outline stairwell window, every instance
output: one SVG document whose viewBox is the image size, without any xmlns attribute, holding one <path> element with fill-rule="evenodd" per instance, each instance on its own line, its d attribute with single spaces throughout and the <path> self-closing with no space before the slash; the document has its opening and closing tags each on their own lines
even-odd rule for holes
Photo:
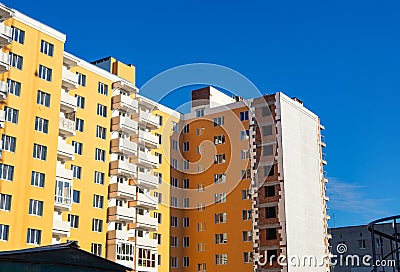
<svg viewBox="0 0 400 272">
<path fill-rule="evenodd" d="M 52 69 L 49 68 L 45 66 L 41 65 L 39 65 L 39 78 L 43 79 L 50 82 L 51 80 L 52 82 Z"/>
<path fill-rule="evenodd" d="M 267 219 L 272 218 L 276 218 L 276 207 L 266 207 L 265 210 L 265 216 Z"/>
<path fill-rule="evenodd" d="M 14 153 L 16 149 L 16 138 L 8 135 L 3 134 L 2 137 L 2 150 Z"/>
<path fill-rule="evenodd" d="M 11 36 L 12 40 L 13 40 L 21 44 L 24 44 L 25 36 L 25 31 L 22 30 L 14 26 L 11 26 Z"/>
<path fill-rule="evenodd" d="M 40 245 L 41 241 L 41 230 L 28 228 L 27 235 L 27 241 L 26 239 L 27 244 Z"/>
<path fill-rule="evenodd" d="M 276 228 L 267 228 L 266 231 L 266 240 L 273 240 L 277 239 L 277 237 Z"/>
<path fill-rule="evenodd" d="M 46 41 L 42 40 L 41 39 L 41 43 L 40 52 L 44 54 L 52 57 L 54 53 L 54 45 Z"/>
<path fill-rule="evenodd" d="M 7 92 L 16 96 L 20 96 L 21 88 L 21 83 L 10 79 L 7 79 Z"/>
<path fill-rule="evenodd" d="M 35 142 L 33 149 L 33 158 L 45 161 L 47 156 L 47 147 L 43 145 L 37 144 Z"/>
<path fill-rule="evenodd" d="M 23 57 L 14 53 L 9 53 L 9 65 L 20 70 L 22 70 L 23 66 Z"/>
<path fill-rule="evenodd" d="M 262 136 L 264 137 L 272 135 L 273 130 L 272 129 L 272 125 L 265 125 L 267 126 L 262 126 Z"/>
</svg>

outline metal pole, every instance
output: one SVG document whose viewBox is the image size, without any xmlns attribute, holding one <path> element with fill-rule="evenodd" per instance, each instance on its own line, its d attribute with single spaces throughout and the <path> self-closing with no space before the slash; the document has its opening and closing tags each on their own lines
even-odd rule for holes
<svg viewBox="0 0 400 272">
<path fill-rule="evenodd" d="M 376 261 L 376 249 L 375 238 L 375 234 L 374 225 L 371 225 L 371 238 L 373 242 L 372 244 L 373 266 L 374 267 L 372 271 L 375 272 L 377 272 Z"/>
<path fill-rule="evenodd" d="M 393 241 L 390 240 L 389 243 L 390 241 L 390 250 L 391 250 L 390 252 L 391 256 L 391 260 L 395 259 L 394 258 L 393 256 L 394 254 L 393 245 Z M 394 266 L 392 266 L 393 272 L 397 271 L 396 270 L 396 267 Z"/>
</svg>

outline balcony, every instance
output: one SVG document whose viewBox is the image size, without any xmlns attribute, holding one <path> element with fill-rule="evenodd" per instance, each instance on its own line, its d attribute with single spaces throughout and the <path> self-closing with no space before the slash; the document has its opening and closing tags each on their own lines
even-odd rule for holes
<svg viewBox="0 0 400 272">
<path fill-rule="evenodd" d="M 54 218 L 53 221 L 53 229 L 52 227 L 53 237 L 61 238 L 59 237 L 69 237 L 70 233 L 70 223 L 66 221 L 62 221 L 62 220 L 58 218 Z"/>
<path fill-rule="evenodd" d="M 111 221 L 123 221 L 129 223 L 130 223 L 134 222 L 135 218 L 135 212 L 136 214 L 135 208 L 122 207 L 118 206 L 112 206 L 108 208 L 108 220 Z"/>
<path fill-rule="evenodd" d="M 67 67 L 63 66 L 62 71 L 62 88 L 66 89 L 68 91 L 74 89 L 76 89 L 78 86 L 78 75 L 70 71 Z"/>
<path fill-rule="evenodd" d="M 61 117 L 60 116 L 59 123 L 59 134 L 63 136 L 63 137 L 67 137 L 74 136 L 75 134 L 75 121 L 67 118 Z"/>
<path fill-rule="evenodd" d="M 125 154 L 129 156 L 132 156 L 137 154 L 137 145 L 136 143 L 129 140 L 129 139 L 118 138 L 116 139 L 112 139 L 111 142 L 111 152 L 114 153 L 120 153 Z"/>
<path fill-rule="evenodd" d="M 138 95 L 135 98 L 139 103 L 142 107 L 143 106 L 148 109 L 154 110 L 158 109 L 158 103 L 145 97 Z"/>
<path fill-rule="evenodd" d="M 112 117 L 111 122 L 111 127 L 112 131 L 121 131 L 131 134 L 137 133 L 138 129 L 138 123 L 135 121 L 127 117 L 121 116 L 115 116 L 117 117 Z"/>
<path fill-rule="evenodd" d="M 70 211 L 72 206 L 71 197 L 68 197 L 60 195 L 55 195 L 54 208 L 59 211 Z"/>
<path fill-rule="evenodd" d="M 3 21 L 1 24 L 0 22 L 0 46 L 4 46 L 10 44 L 12 41 L 11 37 L 12 35 L 11 27 L 5 25 Z"/>
<path fill-rule="evenodd" d="M 76 111 L 76 106 L 77 102 L 76 97 L 74 97 L 70 95 L 64 91 L 61 91 L 60 108 L 62 110 L 66 112 L 71 112 Z"/>
<path fill-rule="evenodd" d="M 65 166 L 59 163 L 57 164 L 56 173 L 56 177 L 65 179 L 70 180 L 74 179 L 73 178 L 73 171 L 65 168 Z"/>
<path fill-rule="evenodd" d="M 158 219 L 156 218 L 150 217 L 150 214 L 144 215 L 137 214 L 136 217 L 135 223 L 133 224 L 133 228 L 137 229 L 141 229 L 149 231 L 157 231 L 158 227 Z"/>
<path fill-rule="evenodd" d="M 134 86 L 134 84 L 125 80 L 121 80 L 116 82 L 115 81 L 112 85 L 112 88 L 115 89 L 122 89 L 130 93 L 136 93 L 138 92 L 138 88 Z"/>
<path fill-rule="evenodd" d="M 0 81 L 0 100 L 5 100 L 7 98 L 8 92 L 8 86 L 7 82 L 3 81 Z"/>
<path fill-rule="evenodd" d="M 323 165 L 327 165 L 326 154 L 324 153 L 322 153 L 322 163 Z"/>
<path fill-rule="evenodd" d="M 326 137 L 323 135 L 321 135 L 321 142 L 320 143 L 322 147 L 326 147 Z"/>
<path fill-rule="evenodd" d="M 131 203 L 136 207 L 141 207 L 146 209 L 150 209 L 154 210 L 158 208 L 158 199 L 155 197 L 142 193 L 137 193 L 136 195 L 136 199 Z"/>
<path fill-rule="evenodd" d="M 136 195 L 136 187 L 128 184 L 122 183 L 113 183 L 109 185 L 109 197 L 112 198 L 121 198 L 129 200 L 134 200 Z"/>
<path fill-rule="evenodd" d="M 4 110 L 0 110 L 0 128 L 4 128 L 5 116 L 5 112 Z"/>
<path fill-rule="evenodd" d="M 133 119 L 153 129 L 158 128 L 160 124 L 159 125 L 160 120 L 158 116 L 152 115 L 152 113 L 151 112 L 147 112 L 140 110 L 139 113 L 135 114 Z"/>
<path fill-rule="evenodd" d="M 2 4 L 0 4 L 0 21 L 3 21 L 14 16 L 14 11 L 11 9 Z"/>
<path fill-rule="evenodd" d="M 137 174 L 137 178 L 133 179 L 131 182 L 136 185 L 142 187 L 148 188 L 150 189 L 154 189 L 158 187 L 158 182 L 159 178 L 148 173 L 138 172 Z"/>
<path fill-rule="evenodd" d="M 2 73 L 9 70 L 10 66 L 9 65 L 9 55 L 1 51 L 0 52 L 0 73 Z"/>
<path fill-rule="evenodd" d="M 58 151 L 57 155 L 58 159 L 64 162 L 69 161 L 74 159 L 74 147 L 71 145 L 66 143 L 66 141 L 62 139 L 59 139 L 57 152 Z"/>
<path fill-rule="evenodd" d="M 138 143 L 143 143 L 149 148 L 157 148 L 159 144 L 159 138 L 148 131 L 145 131 L 139 130 L 138 133 L 131 136 L 131 141 L 140 142 Z"/>
<path fill-rule="evenodd" d="M 323 181 L 324 183 L 328 183 L 328 178 L 324 177 L 323 176 Z"/>
<path fill-rule="evenodd" d="M 138 151 L 138 154 L 137 154 L 131 158 L 131 162 L 135 164 L 142 165 L 146 167 L 157 167 L 158 165 L 159 160 L 157 156 L 153 155 L 149 152 Z"/>
<path fill-rule="evenodd" d="M 113 96 L 112 99 L 112 108 L 113 110 L 118 109 L 130 112 L 137 112 L 138 110 L 138 102 L 130 97 L 126 95 L 118 94 L 120 95 Z"/>
<path fill-rule="evenodd" d="M 127 161 L 119 160 L 115 160 L 117 161 L 111 161 L 110 164 L 110 174 L 113 175 L 121 175 L 126 176 L 130 178 L 135 178 L 136 176 L 136 169 L 137 171 L 136 165 L 133 164 Z"/>
<path fill-rule="evenodd" d="M 325 195 L 324 197 L 323 197 L 326 202 L 330 201 L 330 198 L 329 197 Z"/>
<path fill-rule="evenodd" d="M 157 248 L 158 246 L 158 241 L 155 239 L 151 239 L 151 238 L 135 236 L 134 239 L 135 242 L 137 246 L 144 247 L 148 248 L 146 247 Z"/>
<path fill-rule="evenodd" d="M 127 241 L 129 237 L 128 231 L 124 230 L 111 230 L 107 232 L 107 240 L 113 240 L 115 239 L 120 240 Z"/>
</svg>

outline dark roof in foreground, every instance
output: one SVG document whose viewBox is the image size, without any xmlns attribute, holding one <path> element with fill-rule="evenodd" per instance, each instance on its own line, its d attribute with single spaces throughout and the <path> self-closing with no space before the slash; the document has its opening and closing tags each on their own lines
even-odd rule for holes
<svg viewBox="0 0 400 272">
<path fill-rule="evenodd" d="M 74 267 L 78 267 L 92 269 L 98 269 L 101 271 L 114 271 L 118 272 L 127 271 L 131 271 L 131 269 L 83 250 L 81 250 L 76 241 L 71 242 L 39 247 L 19 250 L 5 251 L 0 252 L 0 262 L 16 262 L 38 264 L 48 264 Z"/>
</svg>

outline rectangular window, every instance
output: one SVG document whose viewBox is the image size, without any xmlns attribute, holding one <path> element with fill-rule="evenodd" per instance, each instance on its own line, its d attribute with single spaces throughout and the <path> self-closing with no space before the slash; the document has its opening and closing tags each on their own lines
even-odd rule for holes
<svg viewBox="0 0 400 272">
<path fill-rule="evenodd" d="M 199 117 L 203 117 L 204 115 L 204 109 L 197 109 L 196 112 L 196 117 L 198 118 Z"/>
<path fill-rule="evenodd" d="M 34 186 L 42 188 L 44 187 L 45 179 L 45 174 L 40 172 L 32 171 L 31 180 L 31 185 Z"/>
<path fill-rule="evenodd" d="M 50 94 L 39 90 L 37 93 L 37 104 L 42 105 L 48 107 L 50 107 Z"/>
<path fill-rule="evenodd" d="M 263 167 L 264 169 L 264 177 L 270 176 L 274 176 L 275 172 L 275 168 L 274 165 L 267 165 Z"/>
<path fill-rule="evenodd" d="M 2 137 L 2 150 L 9 151 L 7 152 L 12 152 L 14 153 L 16 149 L 16 138 L 8 135 L 3 134 Z"/>
<path fill-rule="evenodd" d="M 9 65 L 20 70 L 22 70 L 23 64 L 23 57 L 14 53 L 9 53 Z"/>
<path fill-rule="evenodd" d="M 108 85 L 105 84 L 101 82 L 99 82 L 98 85 L 98 93 L 106 96 L 108 95 Z"/>
<path fill-rule="evenodd" d="M 185 267 L 189 267 L 189 257 L 185 256 L 184 258 L 183 256 L 182 262 L 182 266 Z"/>
<path fill-rule="evenodd" d="M 82 155 L 83 149 L 83 144 L 79 142 L 73 141 L 72 140 L 72 145 L 74 148 L 74 153 L 80 155 Z"/>
<path fill-rule="evenodd" d="M 5 115 L 5 121 L 16 124 L 18 124 L 19 110 L 6 106 L 4 107 Z"/>
<path fill-rule="evenodd" d="M 97 125 L 96 130 L 96 136 L 97 138 L 106 139 L 106 129 L 107 128 L 103 127 Z"/>
<path fill-rule="evenodd" d="M 10 79 L 7 79 L 7 92 L 16 96 L 20 96 L 21 88 L 21 83 Z"/>
<path fill-rule="evenodd" d="M 34 229 L 28 228 L 27 235 L 27 244 L 29 244 L 40 245 L 41 241 L 41 230 Z"/>
<path fill-rule="evenodd" d="M 225 142 L 225 135 L 220 135 L 218 136 L 214 136 L 214 143 L 215 145 L 224 144 Z"/>
<path fill-rule="evenodd" d="M 174 132 L 178 132 L 179 131 L 179 127 L 178 123 L 172 121 L 171 123 L 172 131 Z"/>
<path fill-rule="evenodd" d="M 162 126 L 163 124 L 163 116 L 156 114 L 156 115 L 159 119 L 159 125 Z"/>
<path fill-rule="evenodd" d="M 366 249 L 366 240 L 358 240 L 359 245 L 359 249 Z"/>
<path fill-rule="evenodd" d="M 267 228 L 266 231 L 266 240 L 273 240 L 277 239 L 276 229 L 274 228 Z"/>
<path fill-rule="evenodd" d="M 225 154 L 217 154 L 219 155 L 214 155 L 214 164 L 222 164 L 226 162 L 225 159 Z"/>
<path fill-rule="evenodd" d="M 272 135 L 272 125 L 268 125 L 266 126 L 262 126 L 262 136 L 264 137 Z"/>
<path fill-rule="evenodd" d="M 174 236 L 171 236 L 170 239 L 171 243 L 170 241 L 171 247 L 178 247 L 178 237 Z"/>
<path fill-rule="evenodd" d="M 14 166 L 9 165 L 0 163 L 0 179 L 11 181 L 13 181 L 14 167 Z"/>
<path fill-rule="evenodd" d="M 213 118 L 213 121 L 214 127 L 219 126 L 225 125 L 224 124 L 224 116 L 219 117 Z"/>
<path fill-rule="evenodd" d="M 252 231 L 243 231 L 242 234 L 242 238 L 243 242 L 251 242 L 253 238 Z"/>
<path fill-rule="evenodd" d="M 79 226 L 79 216 L 77 215 L 68 214 L 68 222 L 70 223 L 70 227 L 73 228 L 78 228 Z"/>
<path fill-rule="evenodd" d="M 158 220 L 158 224 L 161 224 L 162 222 L 162 214 L 157 212 L 154 212 L 154 218 L 157 218 Z"/>
<path fill-rule="evenodd" d="M 252 211 L 250 210 L 243 210 L 242 213 L 242 220 L 251 220 L 252 218 Z"/>
<path fill-rule="evenodd" d="M 215 264 L 218 265 L 223 265 L 227 264 L 228 260 L 228 258 L 227 254 L 216 254 L 215 257 Z"/>
<path fill-rule="evenodd" d="M 242 200 L 251 199 L 251 197 L 250 190 L 248 189 L 244 190 L 242 190 Z"/>
<path fill-rule="evenodd" d="M 270 218 L 276 218 L 276 207 L 266 207 L 265 210 L 265 216 L 267 219 Z"/>
<path fill-rule="evenodd" d="M 35 120 L 35 130 L 39 132 L 41 132 L 47 134 L 48 132 L 48 125 L 49 121 L 47 119 L 39 118 L 41 117 L 36 117 Z"/>
<path fill-rule="evenodd" d="M 49 68 L 45 66 L 41 65 L 39 65 L 39 78 L 43 79 L 50 82 L 51 80 L 52 82 L 52 69 Z"/>
<path fill-rule="evenodd" d="M 102 232 L 103 226 L 103 220 L 99 219 L 92 219 L 92 231 L 95 232 Z"/>
<path fill-rule="evenodd" d="M 244 263 L 252 263 L 253 261 L 253 253 L 251 252 L 244 252 L 243 259 Z"/>
<path fill-rule="evenodd" d="M 14 26 L 11 26 L 11 36 L 12 40 L 13 40 L 21 44 L 24 44 L 25 35 L 25 31 L 22 30 Z"/>
<path fill-rule="evenodd" d="M 215 244 L 226 244 L 227 242 L 227 233 L 222 233 L 218 234 L 215 234 Z"/>
<path fill-rule="evenodd" d="M 178 202 L 178 198 L 171 196 L 171 207 L 178 208 L 179 203 Z"/>
<path fill-rule="evenodd" d="M 196 135 L 199 136 L 203 135 L 204 131 L 204 127 L 199 127 L 201 128 L 196 128 Z"/>
<path fill-rule="evenodd" d="M 97 104 L 97 115 L 104 117 L 107 117 L 107 106 L 105 106 L 101 104 Z"/>
<path fill-rule="evenodd" d="M 177 159 L 172 159 L 171 164 L 171 165 L 174 169 L 178 169 L 178 163 Z"/>
<path fill-rule="evenodd" d="M 226 193 L 218 193 L 214 195 L 214 203 L 216 204 L 221 203 L 225 203 L 226 201 Z"/>
<path fill-rule="evenodd" d="M 80 202 L 80 191 L 74 190 L 73 191 L 73 203 L 79 204 Z"/>
<path fill-rule="evenodd" d="M 242 140 L 246 140 L 249 139 L 249 130 L 242 130 L 240 135 L 240 139 Z"/>
<path fill-rule="evenodd" d="M 161 154 L 157 152 L 155 152 L 155 156 L 159 157 L 158 158 L 158 163 L 161 164 L 162 164 L 162 154 Z"/>
<path fill-rule="evenodd" d="M 185 247 L 189 247 L 190 239 L 189 237 L 183 237 L 183 241 L 182 246 Z"/>
<path fill-rule="evenodd" d="M 54 52 L 54 45 L 46 41 L 42 40 L 41 39 L 41 43 L 40 52 L 49 56 L 53 56 Z"/>
<path fill-rule="evenodd" d="M 102 209 L 104 205 L 104 196 L 96 195 L 96 193 L 93 197 L 93 207 Z"/>
<path fill-rule="evenodd" d="M 189 145 L 190 147 L 189 142 L 184 142 L 183 145 L 183 152 L 185 152 L 189 151 Z"/>
<path fill-rule="evenodd" d="M 271 197 L 275 196 L 275 186 L 267 186 L 263 187 L 265 188 L 265 197 Z"/>
<path fill-rule="evenodd" d="M 185 124 L 187 125 L 184 125 L 182 131 L 184 134 L 189 133 L 189 124 Z"/>
<path fill-rule="evenodd" d="M 72 165 L 71 164 L 71 169 L 73 173 L 73 178 L 80 179 L 81 179 L 81 175 L 82 169 L 80 166 Z"/>
<path fill-rule="evenodd" d="M 159 137 L 158 138 L 158 143 L 161 144 L 162 144 L 162 135 L 157 133 L 155 133 L 155 136 Z"/>
<path fill-rule="evenodd" d="M 172 140 L 172 149 L 174 150 L 178 150 L 178 142 L 176 140 Z"/>
<path fill-rule="evenodd" d="M 262 110 L 262 115 L 263 117 L 270 116 L 271 115 L 271 111 L 270 111 L 269 107 L 263 107 Z"/>
<path fill-rule="evenodd" d="M 190 202 L 189 198 L 183 198 L 182 207 L 185 208 L 189 208 L 190 204 Z"/>
<path fill-rule="evenodd" d="M 182 225 L 184 228 L 189 227 L 190 222 L 189 217 L 184 217 L 182 220 Z"/>
<path fill-rule="evenodd" d="M 85 98 L 79 95 L 75 94 L 75 96 L 77 100 L 77 107 L 84 109 L 85 105 Z"/>
<path fill-rule="evenodd" d="M 215 221 L 214 219 L 215 224 L 226 223 L 226 213 L 218 213 L 214 215 L 215 219 Z"/>
<path fill-rule="evenodd" d="M 95 255 L 100 256 L 102 255 L 102 244 L 92 243 L 91 246 L 91 253 Z"/>
<path fill-rule="evenodd" d="M 177 178 L 171 177 L 171 186 L 176 187 L 178 187 L 178 179 Z"/>
<path fill-rule="evenodd" d="M 11 207 L 12 196 L 7 194 L 0 194 L 0 210 L 6 211 L 10 211 Z"/>
<path fill-rule="evenodd" d="M 182 188 L 187 189 L 189 189 L 189 179 L 183 179 L 182 182 Z"/>
<path fill-rule="evenodd" d="M 101 150 L 103 149 L 96 148 L 95 153 L 95 160 L 103 162 L 105 162 L 105 150 Z"/>
<path fill-rule="evenodd" d="M 178 268 L 178 258 L 176 257 L 171 257 L 170 261 L 171 259 L 171 267 L 174 268 Z"/>
<path fill-rule="evenodd" d="M 171 217 L 171 227 L 176 227 L 177 229 L 178 225 L 178 217 L 172 216 Z"/>
<path fill-rule="evenodd" d="M 198 264 L 197 265 L 197 272 L 206 272 L 206 263 L 200 263 Z"/>
<path fill-rule="evenodd" d="M 104 184 L 105 174 L 101 172 L 95 171 L 94 174 L 94 182 L 95 184 L 99 184 L 103 185 Z"/>
<path fill-rule="evenodd" d="M 262 150 L 263 156 L 269 156 L 273 155 L 273 145 L 264 145 L 263 147 L 262 145 Z"/>
<path fill-rule="evenodd" d="M 76 72 L 76 73 L 78 76 L 78 84 L 81 86 L 85 87 L 86 85 L 86 75 L 82 74 L 83 73 Z"/>
<path fill-rule="evenodd" d="M 84 120 L 77 118 L 76 119 L 75 124 L 76 128 L 75 126 L 76 131 L 78 131 L 83 132 L 84 128 Z"/>
<path fill-rule="evenodd" d="M 244 112 L 240 112 L 240 119 L 241 121 L 248 120 L 249 120 L 249 112 L 247 111 L 242 111 Z"/>
<path fill-rule="evenodd" d="M 36 200 L 32 199 L 30 199 L 29 210 L 29 214 L 31 215 L 42 216 L 43 214 L 43 201 Z"/>
<path fill-rule="evenodd" d="M 197 230 L 198 232 L 205 231 L 206 229 L 206 223 L 204 222 L 201 222 L 197 223 Z"/>
<path fill-rule="evenodd" d="M 0 225 L 0 241 L 8 241 L 9 231 L 9 225 L 1 224 Z"/>
<path fill-rule="evenodd" d="M 184 170 L 188 170 L 190 165 L 190 162 L 187 160 L 183 160 L 182 163 L 182 169 Z"/>
<path fill-rule="evenodd" d="M 250 154 L 249 150 L 241 150 L 240 152 L 240 156 L 241 160 L 249 159 L 250 158 Z"/>
<path fill-rule="evenodd" d="M 45 161 L 47 156 L 47 147 L 43 145 L 37 144 L 35 142 L 33 149 L 33 158 Z"/>
<path fill-rule="evenodd" d="M 267 260 L 270 260 L 268 261 L 272 260 L 274 263 L 277 259 L 278 255 L 278 251 L 276 249 L 274 250 L 267 250 Z"/>
<path fill-rule="evenodd" d="M 214 182 L 215 184 L 224 183 L 226 182 L 226 174 L 224 173 L 222 174 L 214 174 Z"/>
</svg>

